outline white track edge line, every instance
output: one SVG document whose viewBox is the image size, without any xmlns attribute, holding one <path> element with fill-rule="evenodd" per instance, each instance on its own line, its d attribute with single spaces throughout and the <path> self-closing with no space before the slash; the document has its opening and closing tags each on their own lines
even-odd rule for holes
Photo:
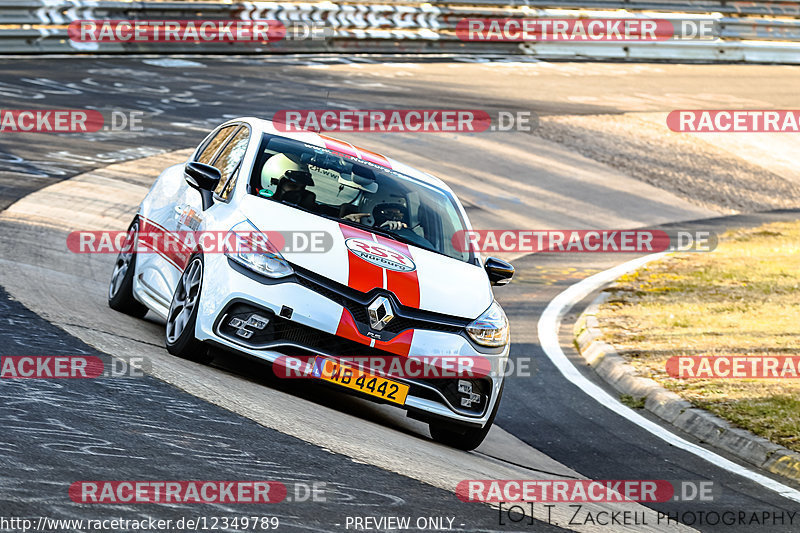
<svg viewBox="0 0 800 533">
<path fill-rule="evenodd" d="M 652 261 L 662 258 L 668 252 L 661 252 L 632 260 L 593 275 L 571 286 L 559 294 L 547 305 L 538 323 L 538 335 L 541 346 L 547 356 L 567 380 L 580 388 L 600 404 L 668 443 L 708 461 L 723 469 L 746 478 L 791 500 L 800 502 L 800 491 L 753 471 L 700 446 L 692 443 L 669 431 L 660 425 L 653 422 L 626 406 L 581 374 L 568 359 L 561 348 L 559 340 L 559 332 L 563 316 L 576 304 L 604 285 Z"/>
</svg>

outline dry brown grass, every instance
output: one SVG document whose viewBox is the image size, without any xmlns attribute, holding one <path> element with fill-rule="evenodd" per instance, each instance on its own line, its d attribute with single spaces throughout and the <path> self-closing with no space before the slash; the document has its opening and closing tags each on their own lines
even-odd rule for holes
<svg viewBox="0 0 800 533">
<path fill-rule="evenodd" d="M 612 297 L 601 307 L 598 317 L 606 339 L 644 376 L 654 379 L 699 407 L 704 408 L 740 426 L 793 450 L 800 451 L 800 379 L 675 379 L 666 374 L 665 363 L 671 356 L 732 356 L 755 355 L 800 356 L 800 222 L 770 224 L 754 229 L 726 234 L 715 251 L 708 254 L 679 254 L 653 264 L 620 280 L 620 287 L 612 290 Z"/>
</svg>

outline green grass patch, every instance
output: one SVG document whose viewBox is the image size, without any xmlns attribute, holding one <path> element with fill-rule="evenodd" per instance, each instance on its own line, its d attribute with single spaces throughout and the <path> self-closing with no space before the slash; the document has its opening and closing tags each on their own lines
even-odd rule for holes
<svg viewBox="0 0 800 533">
<path fill-rule="evenodd" d="M 638 398 L 631 395 L 623 394 L 620 398 L 621 403 L 631 408 L 636 409 L 644 409 L 646 401 L 645 398 Z"/>
</svg>

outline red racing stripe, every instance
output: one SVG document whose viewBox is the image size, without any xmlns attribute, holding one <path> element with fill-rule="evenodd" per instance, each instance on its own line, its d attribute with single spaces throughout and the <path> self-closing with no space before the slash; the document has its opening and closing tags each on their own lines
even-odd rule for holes
<svg viewBox="0 0 800 533">
<path fill-rule="evenodd" d="M 139 237 L 139 244 L 149 248 L 162 257 L 173 266 L 182 272 L 186 267 L 193 251 L 179 243 L 177 238 L 173 240 L 174 246 L 164 246 L 165 240 L 171 232 L 153 221 L 140 215 L 140 234 L 150 234 L 147 238 Z M 150 243 L 155 240 L 157 237 L 157 242 Z"/>
<path fill-rule="evenodd" d="M 349 273 L 348 276 L 348 286 L 361 292 L 367 292 L 375 288 L 383 288 L 383 270 L 381 267 L 368 262 L 361 259 L 348 250 Z M 368 240 L 373 240 L 373 234 L 344 224 L 339 224 L 342 233 L 345 239 L 352 238 L 360 238 Z"/>
<path fill-rule="evenodd" d="M 361 159 L 386 167 L 391 169 L 392 167 L 387 158 L 379 154 L 364 149 L 360 147 L 355 147 L 358 151 Z"/>
<path fill-rule="evenodd" d="M 416 272 L 404 273 L 384 269 L 360 258 L 348 250 L 349 271 L 348 276 L 348 286 L 362 292 L 368 292 L 374 288 L 384 288 L 384 272 L 386 276 L 387 289 L 393 293 L 403 305 L 419 308 L 419 287 Z M 389 247 L 411 258 L 408 246 L 344 224 L 339 225 L 345 239 L 358 238 L 371 241 L 377 238 L 379 243 Z M 347 309 L 343 309 L 337 329 L 336 335 L 370 346 L 373 340 L 360 333 L 352 316 Z M 388 342 L 374 340 L 374 347 L 402 356 L 408 356 L 414 334 L 413 330 L 407 330 Z"/>
<path fill-rule="evenodd" d="M 407 357 L 410 353 L 410 349 L 414 334 L 414 330 L 406 330 L 390 341 L 386 342 L 375 340 L 375 348 L 387 351 L 399 355 Z"/>
<path fill-rule="evenodd" d="M 419 308 L 420 302 L 420 292 L 418 276 L 416 269 L 410 272 L 402 272 L 386 269 L 387 285 L 387 289 L 396 295 L 401 304 L 410 307 Z M 394 249 L 400 253 L 410 258 L 413 258 L 407 245 L 378 235 L 377 238 L 379 243 Z"/>
<path fill-rule="evenodd" d="M 333 150 L 346 155 L 354 157 L 392 169 L 392 167 L 388 159 L 382 155 L 334 138 L 319 134 L 323 140 L 327 149 Z"/>
<path fill-rule="evenodd" d="M 372 339 L 363 335 L 359 332 L 355 322 L 351 314 L 347 309 L 343 309 L 339 324 L 337 328 L 336 335 L 365 345 L 370 346 Z M 398 355 L 408 357 L 414 332 L 411 330 L 406 330 L 395 338 L 386 342 L 375 340 L 375 348 L 377 348 Z M 344 355 L 354 357 L 362 356 L 363 354 L 353 353 L 355 354 L 342 354 Z"/>
<path fill-rule="evenodd" d="M 336 335 L 365 345 L 369 346 L 371 343 L 369 338 L 360 334 L 351 313 L 345 308 L 343 308 L 339 323 L 337 328 Z M 363 354 L 346 354 L 349 356 L 358 356 Z"/>
<path fill-rule="evenodd" d="M 333 150 L 352 157 L 358 157 L 358 154 L 354 146 L 350 144 L 324 135 L 319 136 L 324 140 L 326 149 Z"/>
</svg>

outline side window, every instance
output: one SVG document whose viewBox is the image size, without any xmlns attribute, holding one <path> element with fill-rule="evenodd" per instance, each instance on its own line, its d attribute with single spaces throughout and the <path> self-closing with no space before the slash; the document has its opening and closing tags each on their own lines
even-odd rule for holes
<svg viewBox="0 0 800 533">
<path fill-rule="evenodd" d="M 242 126 L 222 150 L 212 165 L 220 170 L 221 178 L 215 193 L 222 198 L 227 200 L 235 185 L 238 174 L 238 168 L 247 148 L 250 134 L 249 130 L 246 126 Z"/>
<path fill-rule="evenodd" d="M 233 132 L 237 125 L 231 125 L 220 129 L 207 143 L 203 148 L 197 157 L 195 161 L 206 164 L 209 164 L 218 150 L 224 143 L 228 136 Z"/>
</svg>

